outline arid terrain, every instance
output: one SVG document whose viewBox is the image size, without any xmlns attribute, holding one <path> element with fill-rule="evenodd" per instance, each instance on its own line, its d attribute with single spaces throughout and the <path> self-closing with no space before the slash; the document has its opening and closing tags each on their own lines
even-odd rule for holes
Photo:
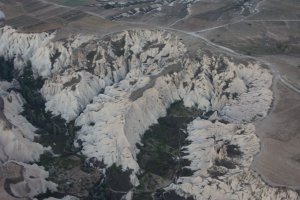
<svg viewBox="0 0 300 200">
<path fill-rule="evenodd" d="M 4 27 L 0 29 L 0 78 L 0 134 L 8 134 L 0 137 L 0 182 L 0 198 L 14 199 L 18 198 L 59 199 L 170 199 L 245 199 L 253 197 L 260 199 L 299 199 L 300 181 L 300 0 L 143 0 L 121 1 L 85 0 L 0 0 L 0 9 L 5 15 Z M 10 155 L 5 141 L 12 133 L 30 140 L 27 149 L 35 153 L 20 155 Z M 45 185 L 42 189 L 31 190 L 30 195 L 24 194 L 20 179 L 34 182 L 28 188 L 33 189 L 37 178 Z M 56 183 L 58 188 L 51 197 L 50 191 Z M 44 154 L 49 146 L 53 155 Z M 33 162 L 45 169 L 34 169 Z M 42 135 L 37 140 L 30 132 Z M 25 130 L 23 134 L 15 133 L 15 129 Z M 5 66 L 13 66 L 8 74 Z M 51 137 L 52 132 L 59 136 L 55 139 Z M 70 180 L 70 174 L 77 174 L 77 175 Z M 41 99 L 32 99 L 31 95 Z M 161 136 L 163 132 L 169 137 Z"/>
</svg>

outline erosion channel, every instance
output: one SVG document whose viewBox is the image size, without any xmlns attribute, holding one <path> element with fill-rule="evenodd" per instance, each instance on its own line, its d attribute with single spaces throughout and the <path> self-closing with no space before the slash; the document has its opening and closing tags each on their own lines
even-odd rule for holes
<svg viewBox="0 0 300 200">
<path fill-rule="evenodd" d="M 151 126 L 149 130 L 146 131 L 141 140 L 142 145 L 138 144 L 137 146 L 140 152 L 137 156 L 138 163 L 142 170 L 139 176 L 140 186 L 134 189 L 134 200 L 151 200 L 154 192 L 157 191 L 155 195 L 155 199 L 163 199 L 161 195 L 164 195 L 164 199 L 174 199 L 176 195 L 169 192 L 165 194 L 162 189 L 174 181 L 180 176 L 191 176 L 193 172 L 184 166 L 189 166 L 190 161 L 182 158 L 184 154 L 181 148 L 189 143 L 186 139 L 187 135 L 186 128 L 187 128 L 187 124 L 197 117 L 199 113 L 197 109 L 184 107 L 182 100 L 172 104 L 168 110 L 166 116 L 158 119 L 158 124 Z"/>
<path fill-rule="evenodd" d="M 179 101 L 172 104 L 168 110 L 166 116 L 158 119 L 158 123 L 150 127 L 142 137 L 141 143 L 136 145 L 140 152 L 137 156 L 138 163 L 141 168 L 139 176 L 140 185 L 134 189 L 129 178 L 131 171 L 128 170 L 124 172 L 121 167 L 114 165 L 105 170 L 106 166 L 95 158 L 88 159 L 84 156 L 80 154 L 80 149 L 73 146 L 75 133 L 81 127 L 74 127 L 74 120 L 68 123 L 59 116 L 54 116 L 49 112 L 45 112 L 45 101 L 39 92 L 45 81 L 39 78 L 34 79 L 32 72 L 30 62 L 21 75 L 16 70 L 15 72 L 12 61 L 6 61 L 1 57 L 1 79 L 7 81 L 18 80 L 18 85 L 11 89 L 21 93 L 26 102 L 22 114 L 31 123 L 38 128 L 36 132 L 38 136 L 35 140 L 44 146 L 51 146 L 53 151 L 44 153 L 37 164 L 45 167 L 49 174 L 49 180 L 58 184 L 58 191 L 54 193 L 48 193 L 39 195 L 36 199 L 43 199 L 47 197 L 54 197 L 61 198 L 67 195 L 75 196 L 81 199 L 121 199 L 129 190 L 133 190 L 133 199 L 137 200 L 158 199 L 162 199 L 162 195 L 167 199 L 181 198 L 174 192 L 166 192 L 162 189 L 175 181 L 178 176 L 190 176 L 193 172 L 184 166 L 189 166 L 190 161 L 183 159 L 182 147 L 190 143 L 186 139 L 187 135 L 186 128 L 188 123 L 197 117 L 199 113 L 196 109 L 184 107 L 183 102 Z"/>
</svg>

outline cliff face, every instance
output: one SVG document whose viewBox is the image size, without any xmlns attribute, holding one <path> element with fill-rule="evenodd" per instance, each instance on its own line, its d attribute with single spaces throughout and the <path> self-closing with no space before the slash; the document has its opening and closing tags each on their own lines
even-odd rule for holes
<svg viewBox="0 0 300 200">
<path fill-rule="evenodd" d="M 1 123 L 0 127 L 1 133 L 1 138 L 0 142 L 1 146 L 0 154 L 1 163 L 10 160 L 17 160 L 23 162 L 29 162 L 38 161 L 40 154 L 44 152 L 45 148 L 39 144 L 33 142 L 34 136 L 35 136 L 34 132 L 36 129 L 22 116 L 20 114 L 23 110 L 23 100 L 20 94 L 13 91 L 12 92 L 1 95 L 0 100 L 0 104 L 3 109 L 0 109 L 0 115 Z"/>
<path fill-rule="evenodd" d="M 37 130 L 20 114 L 23 110 L 22 105 L 23 107 L 24 100 L 20 94 L 13 91 L 7 92 L 8 87 L 9 88 L 14 86 L 10 83 L 1 81 L 0 84 L 0 134 L 0 179 L 1 185 L 5 185 L 6 192 L 1 189 L 1 198 L 6 199 L 14 199 L 11 195 L 17 198 L 25 198 L 29 197 L 32 198 L 38 194 L 47 192 L 47 190 L 51 191 L 55 191 L 57 186 L 55 183 L 46 180 L 49 174 L 44 169 L 35 164 L 24 164 L 26 163 L 38 161 L 40 156 L 46 150 L 50 149 L 32 141 L 36 135 L 33 131 Z"/>
<path fill-rule="evenodd" d="M 193 194 L 198 199 L 279 199 L 298 199 L 299 197 L 297 193 L 288 189 L 273 188 L 264 183 L 258 175 L 250 169 L 253 158 L 259 151 L 259 141 L 255 133 L 255 128 L 253 124 L 224 124 L 219 122 L 213 123 L 209 121 L 198 118 L 191 123 L 188 128 L 189 135 L 188 138 L 192 143 L 183 149 L 188 155 L 184 157 L 191 161 L 190 169 L 194 171 L 193 175 L 189 177 L 181 177 L 174 183 L 169 186 L 167 190 L 175 190 L 179 194 L 187 197 Z"/>
<path fill-rule="evenodd" d="M 205 198 L 219 199 L 224 195 L 245 199 L 254 192 L 257 198 L 277 199 L 283 196 L 297 198 L 296 193 L 272 188 L 264 184 L 256 174 L 249 169 L 253 157 L 259 150 L 259 142 L 252 122 L 265 116 L 270 107 L 272 99 L 271 85 L 272 77 L 267 69 L 262 69 L 258 63 L 239 63 L 222 55 L 199 54 L 197 59 L 185 57 L 186 48 L 175 36 L 161 31 L 139 30 L 126 31 L 101 39 L 90 36 L 72 36 L 67 40 L 54 42 L 55 33 L 49 34 L 20 34 L 8 26 L 0 30 L 0 54 L 6 59 L 13 59 L 15 69 L 21 74 L 26 63 L 30 61 L 35 78 L 41 76 L 46 80 L 40 92 L 46 101 L 46 109 L 55 115 L 59 115 L 67 121 L 75 120 L 75 125 L 82 127 L 76 134 L 76 140 L 82 144 L 82 153 L 88 157 L 94 157 L 110 166 L 115 163 L 126 169 L 132 169 L 131 181 L 134 185 L 138 185 L 136 174 L 139 169 L 136 159 L 137 150 L 136 145 L 140 140 L 140 136 L 160 117 L 164 116 L 168 107 L 176 101 L 183 100 L 186 107 L 196 107 L 205 119 L 197 119 L 189 125 L 189 139 L 192 143 L 184 148 L 188 154 L 186 158 L 192 161 L 190 168 L 195 171 L 193 176 L 180 178 L 168 188 L 182 195 L 192 195 L 198 199 Z M 2 91 L 0 100 L 4 98 L 4 117 L 0 118 L 6 138 L 0 138 L 1 147 L 17 135 L 21 135 L 20 130 L 26 130 L 19 144 L 26 147 L 21 153 L 12 149 L 10 158 L 25 162 L 37 160 L 44 149 L 41 145 L 32 142 L 35 129 L 23 117 L 15 118 L 21 112 L 22 103 L 20 95 L 12 92 L 8 93 L 5 85 L 12 84 L 1 82 Z M 11 130 L 4 130 L 6 121 L 16 124 Z M 12 98 L 17 106 L 9 107 L 8 98 Z M 244 190 L 240 190 L 241 184 L 252 184 Z M 229 153 L 239 153 L 234 156 Z"/>
</svg>

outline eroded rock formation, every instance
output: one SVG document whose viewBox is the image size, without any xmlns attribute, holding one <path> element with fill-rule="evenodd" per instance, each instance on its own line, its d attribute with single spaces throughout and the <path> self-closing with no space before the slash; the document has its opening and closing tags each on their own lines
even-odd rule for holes
<svg viewBox="0 0 300 200">
<path fill-rule="evenodd" d="M 254 62 L 240 62 L 224 55 L 199 52 L 197 58 L 189 58 L 186 48 L 176 37 L 169 33 L 157 30 L 132 30 L 119 33 L 100 39 L 90 36 L 75 35 L 65 40 L 54 41 L 55 33 L 47 34 L 26 34 L 18 33 L 11 28 L 7 27 L 0 30 L 0 40 L 1 56 L 8 60 L 13 59 L 15 72 L 21 74 L 26 64 L 30 61 L 34 77 L 41 77 L 46 80 L 40 91 L 46 101 L 45 109 L 55 115 L 59 115 L 67 121 L 75 120 L 75 125 L 82 128 L 76 132 L 75 146 L 82 146 L 81 153 L 90 158 L 96 158 L 108 167 L 114 164 L 132 170 L 131 181 L 135 187 L 139 184 L 137 177 L 139 167 L 136 158 L 137 152 L 136 143 L 140 142 L 141 135 L 160 117 L 166 115 L 166 110 L 174 101 L 182 100 L 185 106 L 198 108 L 200 117 L 190 124 L 188 130 L 191 144 L 182 148 L 189 154 L 185 157 L 192 161 L 189 168 L 195 172 L 191 177 L 180 177 L 165 190 L 175 190 L 179 195 L 192 196 L 197 199 L 219 199 L 224 197 L 242 199 L 247 199 L 251 196 L 268 199 L 278 199 L 283 198 L 298 199 L 296 192 L 269 187 L 249 168 L 254 156 L 259 150 L 259 142 L 252 122 L 266 116 L 272 101 L 272 93 L 270 89 L 272 77 L 269 71 Z M 0 140 L 2 150 L 1 157 L 2 163 L 12 159 L 23 162 L 36 161 L 45 148 L 33 141 L 35 128 L 27 122 L 25 118 L 19 115 L 22 110 L 22 97 L 16 91 L 7 92 L 13 83 L 1 82 L 0 111 L 1 127 L 3 131 Z M 15 151 L 15 142 L 23 151 Z M 127 196 L 130 200 L 130 192 Z"/>
</svg>

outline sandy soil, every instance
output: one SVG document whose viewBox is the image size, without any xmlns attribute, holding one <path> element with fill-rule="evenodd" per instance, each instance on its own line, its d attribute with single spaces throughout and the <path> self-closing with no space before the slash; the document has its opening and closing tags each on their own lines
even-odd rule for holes
<svg viewBox="0 0 300 200">
<path fill-rule="evenodd" d="M 7 200 L 15 200 L 16 198 L 10 195 L 10 182 L 14 181 L 15 180 L 22 180 L 21 176 L 22 176 L 21 170 L 22 172 L 22 167 L 14 163 L 7 163 L 9 164 L 1 165 L 0 168 L 0 188 L 4 188 L 6 189 L 1 189 L 0 195 L 0 199 Z M 17 198 L 17 199 L 21 200 L 25 200 L 28 198 Z"/>
<path fill-rule="evenodd" d="M 253 168 L 267 181 L 272 185 L 279 186 L 288 186 L 296 189 L 300 189 L 300 151 L 299 147 L 300 141 L 300 133 L 299 135 L 300 125 L 299 121 L 300 117 L 300 95 L 285 86 L 281 83 L 277 84 L 278 91 L 277 104 L 268 116 L 262 121 L 257 123 L 257 133 L 260 137 L 261 141 L 261 152 L 256 158 L 253 164 Z"/>
<path fill-rule="evenodd" d="M 257 133 L 261 140 L 261 151 L 253 163 L 252 167 L 270 184 L 276 186 L 287 186 L 299 190 L 300 188 L 300 150 L 299 146 L 300 142 L 300 94 L 281 81 L 280 77 L 285 76 L 293 83 L 296 84 L 300 83 L 300 70 L 298 66 L 299 62 L 299 57 L 277 56 L 267 56 L 262 58 L 269 62 L 272 68 L 274 75 L 274 82 L 273 86 L 274 96 L 274 104 L 268 116 L 264 120 L 257 122 L 256 127 Z"/>
</svg>

